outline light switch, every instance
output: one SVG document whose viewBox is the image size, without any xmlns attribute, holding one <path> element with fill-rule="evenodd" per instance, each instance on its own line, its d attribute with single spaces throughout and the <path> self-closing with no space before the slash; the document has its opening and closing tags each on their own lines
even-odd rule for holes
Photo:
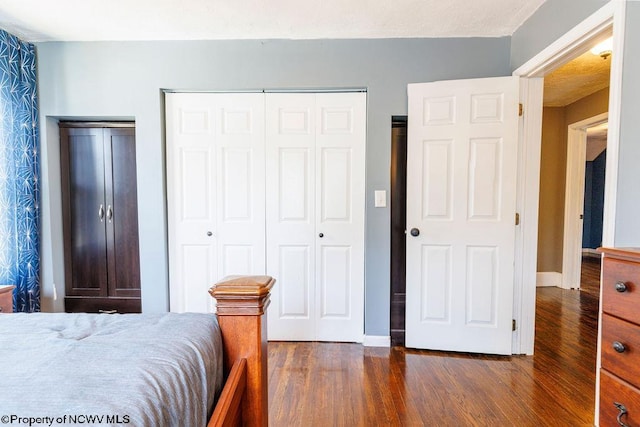
<svg viewBox="0 0 640 427">
<path fill-rule="evenodd" d="M 386 197 L 386 191 L 384 190 L 377 190 L 374 192 L 375 196 L 375 201 L 374 203 L 375 207 L 385 207 L 387 206 Z"/>
</svg>

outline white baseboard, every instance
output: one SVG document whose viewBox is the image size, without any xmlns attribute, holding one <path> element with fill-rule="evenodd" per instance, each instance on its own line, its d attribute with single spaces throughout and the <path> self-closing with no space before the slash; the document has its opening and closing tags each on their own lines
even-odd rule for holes
<svg viewBox="0 0 640 427">
<path fill-rule="evenodd" d="M 391 347 L 391 341 L 390 336 L 380 336 L 364 335 L 363 346 L 372 347 Z"/>
<path fill-rule="evenodd" d="M 548 287 L 553 286 L 558 287 L 562 287 L 562 273 L 556 272 L 536 272 L 536 287 Z"/>
</svg>

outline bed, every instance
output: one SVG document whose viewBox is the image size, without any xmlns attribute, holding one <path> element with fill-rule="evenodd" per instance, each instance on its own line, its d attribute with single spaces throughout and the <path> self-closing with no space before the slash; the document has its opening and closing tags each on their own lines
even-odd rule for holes
<svg viewBox="0 0 640 427">
<path fill-rule="evenodd" d="M 230 276 L 213 286 L 210 292 L 217 302 L 217 315 L 192 313 L 134 314 L 41 313 L 0 315 L 0 404 L 2 423 L 12 425 L 74 425 L 80 423 L 106 425 L 165 426 L 266 426 L 268 422 L 267 412 L 266 313 L 271 288 L 276 281 L 268 276 Z"/>
</svg>

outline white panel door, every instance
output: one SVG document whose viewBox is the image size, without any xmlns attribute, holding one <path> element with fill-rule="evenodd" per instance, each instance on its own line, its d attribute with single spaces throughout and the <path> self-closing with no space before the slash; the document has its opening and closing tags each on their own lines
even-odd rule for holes
<svg viewBox="0 0 640 427">
<path fill-rule="evenodd" d="M 269 311 L 268 340 L 284 340 L 307 341 L 316 340 L 315 269 L 316 239 L 315 188 L 316 165 L 315 160 L 315 94 L 274 93 L 266 96 L 266 107 L 267 173 L 266 177 L 267 195 L 266 199 L 267 223 L 267 273 L 277 278 L 277 285 L 273 289 Z"/>
<path fill-rule="evenodd" d="M 511 354 L 514 262 L 516 172 L 518 131 L 518 77 L 495 78 L 437 82 L 408 85 L 409 104 L 407 184 L 407 269 L 406 346 L 415 348 L 499 354 Z"/>
<path fill-rule="evenodd" d="M 206 294 L 211 285 L 224 276 L 232 274 L 265 274 L 264 185 L 264 95 L 257 94 L 171 93 L 166 95 L 166 136 L 170 287 L 170 311 L 208 312 L 213 310 L 214 301 Z"/>
<path fill-rule="evenodd" d="M 364 244 L 365 180 L 366 108 L 366 93 L 324 93 L 316 96 L 316 231 L 317 235 L 316 264 L 316 297 L 318 326 L 317 341 L 349 341 L 362 342 L 364 335 Z"/>
<path fill-rule="evenodd" d="M 366 93 L 329 93 L 325 94 L 267 94 L 267 271 L 278 279 L 278 288 L 274 288 L 269 316 L 269 340 L 308 340 L 362 342 L 364 326 L 364 173 L 366 129 Z"/>
</svg>

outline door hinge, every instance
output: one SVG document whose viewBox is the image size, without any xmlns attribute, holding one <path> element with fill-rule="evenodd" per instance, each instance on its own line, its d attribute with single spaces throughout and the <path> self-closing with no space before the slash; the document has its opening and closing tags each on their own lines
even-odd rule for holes
<svg viewBox="0 0 640 427">
<path fill-rule="evenodd" d="M 517 227 L 520 223 L 520 217 L 519 213 L 515 213 L 515 224 Z"/>
<path fill-rule="evenodd" d="M 516 320 L 514 319 L 512 319 L 512 331 L 516 331 L 517 327 L 516 326 Z"/>
<path fill-rule="evenodd" d="M 521 103 L 519 103 L 519 116 L 523 116 L 524 109 L 523 108 L 523 104 Z"/>
</svg>

